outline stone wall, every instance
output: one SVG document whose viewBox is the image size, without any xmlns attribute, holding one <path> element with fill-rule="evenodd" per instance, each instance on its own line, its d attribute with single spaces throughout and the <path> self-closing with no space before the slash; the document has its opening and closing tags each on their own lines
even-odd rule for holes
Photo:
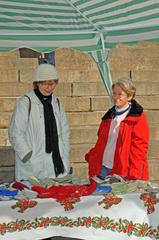
<svg viewBox="0 0 159 240">
<path fill-rule="evenodd" d="M 84 159 L 84 155 L 88 150 L 96 142 L 97 131 L 101 117 L 106 110 L 111 106 L 111 102 L 100 76 L 95 62 L 91 59 L 89 55 L 69 49 L 58 49 L 56 52 L 56 64 L 60 79 L 55 94 L 58 95 L 65 108 L 71 130 L 71 160 L 74 171 L 74 174 L 87 177 L 87 165 Z M 148 118 L 150 130 L 150 143 L 148 155 L 150 174 L 150 179 L 159 180 L 158 170 L 159 168 L 159 152 L 158 148 L 159 142 L 159 59 L 159 44 L 151 43 L 139 43 L 138 45 L 132 46 L 119 45 L 115 48 L 111 50 L 109 55 L 112 78 L 115 80 L 122 77 L 127 77 L 132 79 L 137 89 L 137 94 L 136 98 L 143 106 L 146 112 Z M 38 65 L 36 58 L 20 58 L 19 51 L 8 53 L 0 53 L 0 179 L 14 179 L 14 154 L 10 146 L 8 139 L 8 135 L 7 131 L 13 109 L 17 98 L 32 88 L 31 78 L 33 69 Z"/>
</svg>

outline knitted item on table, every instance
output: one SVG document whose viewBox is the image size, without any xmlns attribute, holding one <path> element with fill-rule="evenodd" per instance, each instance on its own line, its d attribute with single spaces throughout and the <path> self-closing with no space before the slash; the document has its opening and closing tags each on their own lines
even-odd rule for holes
<svg viewBox="0 0 159 240">
<path fill-rule="evenodd" d="M 33 185 L 32 190 L 38 192 L 37 197 L 40 198 L 56 198 L 54 199 L 62 200 L 69 197 L 77 198 L 82 196 L 86 196 L 92 194 L 92 193 L 96 188 L 96 183 L 93 181 L 91 181 L 91 184 L 87 185 L 83 185 L 77 186 L 78 185 L 71 186 L 73 185 L 65 186 L 61 186 L 63 185 L 57 186 L 53 186 L 49 188 L 45 188 L 38 186 L 34 186 Z"/>
<path fill-rule="evenodd" d="M 31 176 L 31 178 L 30 176 L 28 180 L 32 186 L 42 186 L 40 180 L 39 182 L 39 178 L 38 180 L 35 176 Z"/>
<path fill-rule="evenodd" d="M 96 195 L 101 195 L 109 193 L 112 191 L 112 187 L 110 186 L 103 186 L 99 184 L 97 184 L 95 191 L 91 194 Z"/>
<path fill-rule="evenodd" d="M 6 186 L 0 186 L 0 200 L 8 200 L 13 199 L 16 194 L 17 196 L 18 190 L 16 189 L 14 189 L 10 187 L 11 188 L 7 188 Z"/>
<path fill-rule="evenodd" d="M 26 188 L 24 189 L 23 190 L 18 192 L 18 194 L 13 198 L 17 200 L 28 199 L 33 199 L 37 198 L 36 195 L 37 197 L 37 192 L 33 191 L 29 189 Z"/>
<path fill-rule="evenodd" d="M 12 187 L 16 189 L 23 190 L 24 188 L 28 188 L 29 187 L 24 184 L 20 182 L 17 181 L 13 183 L 12 186 Z"/>
</svg>

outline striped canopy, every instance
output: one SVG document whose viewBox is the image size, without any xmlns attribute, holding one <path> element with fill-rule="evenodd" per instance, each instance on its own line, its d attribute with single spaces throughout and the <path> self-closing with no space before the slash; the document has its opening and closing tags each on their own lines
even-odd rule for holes
<svg viewBox="0 0 159 240">
<path fill-rule="evenodd" d="M 41 52 L 49 52 L 59 47 L 72 48 L 86 52 L 90 52 L 93 57 L 98 60 L 100 67 L 100 71 L 104 73 L 103 65 L 106 55 L 105 56 L 106 49 L 112 48 L 118 43 L 125 43 L 132 44 L 142 40 L 155 41 L 159 41 L 159 0 L 0 0 L 0 51 L 9 51 L 17 48 L 26 47 Z"/>
<path fill-rule="evenodd" d="M 4 0 L 0 0 L 0 50 L 6 51 L 21 47 L 27 47 L 42 52 L 47 52 L 60 47 L 69 47 L 85 51 L 91 51 L 100 49 L 104 47 L 111 48 L 118 43 L 128 43 L 130 44 L 142 40 L 159 41 L 159 0 Z"/>
</svg>

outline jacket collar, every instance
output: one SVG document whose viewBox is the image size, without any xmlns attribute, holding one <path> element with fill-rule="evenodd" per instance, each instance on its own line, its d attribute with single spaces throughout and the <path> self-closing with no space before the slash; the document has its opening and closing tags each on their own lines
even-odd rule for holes
<svg viewBox="0 0 159 240">
<path fill-rule="evenodd" d="M 136 117 L 140 116 L 142 114 L 143 110 L 142 106 L 135 101 L 137 100 L 132 100 L 131 104 L 132 102 L 132 104 L 129 112 L 127 116 L 128 118 L 128 116 L 132 117 L 130 116 Z M 113 106 L 112 108 L 108 110 L 102 118 L 102 120 L 106 120 L 107 119 L 112 118 L 112 113 L 113 115 L 114 109 L 115 107 Z"/>
</svg>

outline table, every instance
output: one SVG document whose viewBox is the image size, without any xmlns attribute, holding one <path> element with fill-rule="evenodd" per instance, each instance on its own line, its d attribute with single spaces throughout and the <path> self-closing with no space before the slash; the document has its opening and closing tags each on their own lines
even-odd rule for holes
<svg viewBox="0 0 159 240">
<path fill-rule="evenodd" d="M 0 201 L 0 240 L 35 240 L 55 236 L 61 236 L 79 238 L 86 240 L 129 240 L 127 239 L 136 240 L 146 240 L 159 239 L 159 193 L 154 194 L 128 193 L 130 194 L 118 195 L 114 195 L 110 194 L 106 195 L 93 195 L 81 197 L 80 199 L 74 199 L 63 202 L 58 202 L 54 199 L 49 198 L 47 199 L 34 199 L 36 202 L 35 206 L 31 208 L 27 208 L 24 212 L 18 212 L 21 208 L 18 207 L 19 202 L 15 200 L 5 201 Z M 12 208 L 13 205 L 16 208 Z"/>
</svg>

